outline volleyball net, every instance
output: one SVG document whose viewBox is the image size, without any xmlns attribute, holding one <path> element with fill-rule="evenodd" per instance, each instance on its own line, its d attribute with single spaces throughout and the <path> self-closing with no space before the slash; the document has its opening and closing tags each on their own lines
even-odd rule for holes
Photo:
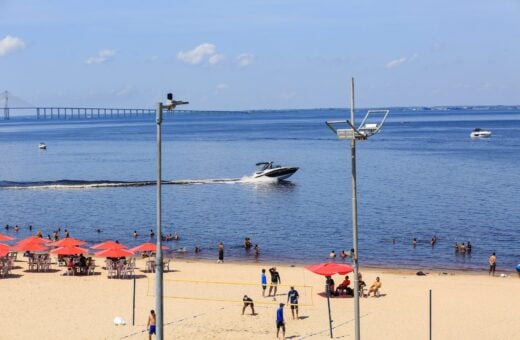
<svg viewBox="0 0 520 340">
<path fill-rule="evenodd" d="M 278 284 L 276 296 L 273 297 L 274 291 L 274 285 L 271 296 L 267 297 L 271 286 L 268 283 L 265 292 L 266 298 L 262 297 L 262 285 L 258 283 L 227 281 L 220 281 L 198 280 L 181 279 L 163 278 L 163 297 L 171 299 L 179 299 L 201 301 L 209 301 L 233 303 L 242 303 L 245 294 L 252 299 L 256 305 L 276 305 L 281 302 L 286 303 L 288 293 L 292 286 L 298 291 L 299 297 L 298 306 L 310 306 L 314 305 L 313 296 L 313 287 L 303 284 Z M 148 277 L 148 281 L 147 296 L 155 296 L 156 281 L 154 277 Z"/>
</svg>

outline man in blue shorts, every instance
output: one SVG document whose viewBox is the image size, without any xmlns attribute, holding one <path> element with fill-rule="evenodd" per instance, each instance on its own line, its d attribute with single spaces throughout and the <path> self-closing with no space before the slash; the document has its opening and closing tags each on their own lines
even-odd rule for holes
<svg viewBox="0 0 520 340">
<path fill-rule="evenodd" d="M 298 319 L 299 318 L 298 313 L 298 303 L 299 293 L 294 288 L 294 286 L 291 286 L 291 290 L 288 293 L 288 295 L 287 302 L 290 303 L 291 311 L 293 321 L 295 318 L 295 312 L 296 314 L 296 319 Z"/>
<path fill-rule="evenodd" d="M 153 339 L 152 338 L 152 334 L 156 335 L 156 316 L 154 310 L 151 310 L 150 315 L 148 319 L 147 327 L 149 331 L 149 340 Z"/>
<path fill-rule="evenodd" d="M 279 306 L 280 306 L 277 311 L 276 325 L 277 327 L 277 339 L 279 335 L 280 328 L 282 328 L 282 339 L 285 339 L 285 324 L 284 320 L 283 311 L 284 304 L 280 302 Z"/>
<path fill-rule="evenodd" d="M 265 297 L 265 293 L 267 284 L 266 270 L 264 269 L 262 269 L 261 279 L 262 291 L 262 296 Z"/>
</svg>

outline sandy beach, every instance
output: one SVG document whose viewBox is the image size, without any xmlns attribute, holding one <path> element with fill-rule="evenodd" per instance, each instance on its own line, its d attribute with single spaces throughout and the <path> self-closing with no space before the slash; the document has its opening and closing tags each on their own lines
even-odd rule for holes
<svg viewBox="0 0 520 340">
<path fill-rule="evenodd" d="M 323 296 L 324 278 L 308 271 L 302 265 L 276 264 L 282 280 L 276 299 L 263 297 L 260 282 L 260 269 L 272 267 L 272 263 L 220 263 L 176 260 L 171 263 L 171 271 L 164 274 L 164 333 L 166 339 L 273 339 L 276 335 L 275 323 L 276 309 L 280 302 L 286 302 L 290 285 L 294 285 L 300 294 L 300 320 L 292 320 L 290 308 L 285 307 L 286 337 L 294 339 L 307 338 L 325 339 L 330 337 L 328 320 L 327 301 Z M 429 338 L 429 289 L 433 292 L 433 339 L 516 339 L 520 333 L 520 325 L 517 314 L 520 297 L 520 280 L 516 274 L 508 273 L 508 277 L 490 277 L 486 274 L 451 272 L 445 274 L 434 272 L 418 277 L 415 272 L 384 269 L 362 269 L 363 278 L 369 286 L 378 275 L 382 282 L 381 297 L 361 298 L 361 334 L 363 339 L 414 339 Z M 108 279 L 106 270 L 102 269 L 103 259 L 97 259 L 98 267 L 94 276 L 63 276 L 64 268 L 53 265 L 54 272 L 27 272 L 26 259 L 20 259 L 10 278 L 0 279 L 0 318 L 3 326 L 2 339 L 147 339 L 146 323 L 149 310 L 155 308 L 154 274 L 143 273 L 145 265 L 141 258 L 137 262 L 135 326 L 132 326 L 133 279 Z M 353 299 L 349 297 L 333 297 L 331 301 L 334 338 L 354 339 L 353 313 Z M 252 316 L 249 307 L 242 316 L 242 300 L 244 293 L 253 298 L 257 315 Z M 116 326 L 113 321 L 117 315 L 126 319 L 126 326 Z M 334 275 L 336 285 L 342 281 L 341 275 Z"/>
</svg>

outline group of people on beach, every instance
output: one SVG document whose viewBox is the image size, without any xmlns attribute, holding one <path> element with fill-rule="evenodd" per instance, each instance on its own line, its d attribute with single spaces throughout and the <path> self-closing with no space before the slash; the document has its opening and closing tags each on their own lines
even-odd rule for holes
<svg viewBox="0 0 520 340">
<path fill-rule="evenodd" d="M 354 290 L 350 286 L 351 282 L 348 275 L 346 275 L 342 283 L 335 287 L 335 283 L 334 279 L 330 276 L 326 276 L 326 281 L 327 293 L 329 297 L 339 296 L 342 294 L 354 296 Z M 360 296 L 367 296 L 368 298 L 372 292 L 375 296 L 379 293 L 382 283 L 379 277 L 376 277 L 376 279 L 369 288 L 367 294 L 365 295 L 364 292 L 366 285 L 365 281 L 363 281 L 361 273 L 358 273 L 358 282 L 359 292 Z"/>
<path fill-rule="evenodd" d="M 268 295 L 266 296 L 266 293 L 268 282 L 265 268 L 261 270 L 260 280 L 262 289 L 262 297 L 269 297 L 273 295 L 273 300 L 276 301 L 278 287 L 281 283 L 281 277 L 276 267 L 269 268 L 270 280 L 270 285 Z M 290 305 L 292 317 L 293 320 L 299 320 L 299 314 L 298 304 L 299 300 L 299 294 L 295 287 L 291 286 L 287 294 L 287 299 L 286 303 Z M 276 312 L 276 319 L 277 339 L 279 336 L 281 330 L 282 334 L 282 339 L 285 339 L 285 331 L 286 333 L 284 314 L 284 309 L 285 303 L 281 302 Z M 243 299 L 242 315 L 244 315 L 245 311 L 248 307 L 251 308 L 252 315 L 256 315 L 254 307 L 254 300 L 247 295 L 243 295 Z"/>
<path fill-rule="evenodd" d="M 260 254 L 260 249 L 258 245 L 259 244 L 255 244 L 253 248 L 252 243 L 250 237 L 245 237 L 243 245 L 243 248 L 248 252 L 252 249 L 253 249 L 255 258 L 258 258 Z M 218 256 L 217 263 L 224 263 L 224 244 L 223 242 L 219 242 L 218 247 Z M 196 248 L 201 249 L 197 247 L 194 249 L 198 250 Z"/>
</svg>

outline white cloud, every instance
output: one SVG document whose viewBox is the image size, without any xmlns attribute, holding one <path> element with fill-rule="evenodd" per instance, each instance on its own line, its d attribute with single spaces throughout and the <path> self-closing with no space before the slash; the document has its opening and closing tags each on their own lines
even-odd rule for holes
<svg viewBox="0 0 520 340">
<path fill-rule="evenodd" d="M 408 59 L 405 57 L 401 57 L 403 58 L 396 59 L 391 61 L 387 63 L 385 67 L 389 69 L 398 67 L 405 63 Z"/>
<path fill-rule="evenodd" d="M 204 43 L 195 47 L 194 49 L 187 51 L 182 51 L 177 54 L 177 59 L 187 63 L 195 65 L 199 64 L 204 61 L 205 56 L 214 56 L 216 52 L 216 46 L 212 44 L 208 43 Z"/>
<path fill-rule="evenodd" d="M 239 66 L 244 67 L 249 65 L 253 63 L 254 59 L 254 55 L 248 53 L 244 53 L 237 56 L 236 60 Z"/>
<path fill-rule="evenodd" d="M 211 65 L 215 65 L 220 63 L 224 61 L 225 60 L 225 56 L 222 54 L 214 54 L 210 57 L 209 57 L 208 61 Z"/>
<path fill-rule="evenodd" d="M 228 89 L 228 85 L 223 83 L 221 83 L 216 86 L 215 91 L 216 94 L 221 93 Z"/>
<path fill-rule="evenodd" d="M 87 64 L 100 64 L 112 60 L 116 53 L 115 50 L 103 49 L 105 50 L 102 50 L 95 56 L 90 57 L 85 60 L 86 65 Z"/>
<path fill-rule="evenodd" d="M 13 52 L 16 50 L 25 48 L 25 42 L 21 39 L 17 37 L 13 37 L 9 35 L 7 35 L 4 39 L 0 40 L 0 56 L 3 56 Z"/>
</svg>

